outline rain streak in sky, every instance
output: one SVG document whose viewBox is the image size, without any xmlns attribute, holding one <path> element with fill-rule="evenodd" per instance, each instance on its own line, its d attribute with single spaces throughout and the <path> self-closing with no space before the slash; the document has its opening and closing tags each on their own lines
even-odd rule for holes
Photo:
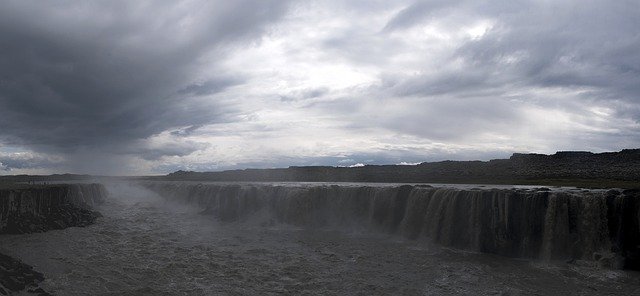
<svg viewBox="0 0 640 296">
<path fill-rule="evenodd" d="M 352 166 L 366 164 L 408 164 L 425 161 L 505 158 L 514 152 L 552 153 L 559 150 L 613 151 L 640 146 L 640 3 L 629 1 L 272 1 L 3 1 L 0 10 L 0 174 L 84 173 L 99 174 L 161 174 L 181 169 L 201 171 L 305 165 Z"/>
</svg>

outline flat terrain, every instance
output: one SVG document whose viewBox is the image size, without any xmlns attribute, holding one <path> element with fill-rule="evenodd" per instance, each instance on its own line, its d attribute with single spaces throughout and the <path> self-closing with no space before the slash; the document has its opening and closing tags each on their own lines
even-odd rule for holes
<svg viewBox="0 0 640 296">
<path fill-rule="evenodd" d="M 516 185 L 571 186 L 593 188 L 640 188 L 640 149 L 628 149 L 617 152 L 600 153 L 580 152 L 559 152 L 553 155 L 531 154 L 515 154 L 508 159 L 498 159 L 487 161 L 448 161 L 423 163 L 416 165 L 368 165 L 361 167 L 333 167 L 325 166 L 293 167 L 278 169 L 251 169 L 216 172 L 191 172 L 179 171 L 165 176 L 148 178 L 155 179 L 183 181 L 187 180 L 198 181 L 279 181 L 302 182 L 370 182 L 403 183 L 501 184 Z"/>
</svg>

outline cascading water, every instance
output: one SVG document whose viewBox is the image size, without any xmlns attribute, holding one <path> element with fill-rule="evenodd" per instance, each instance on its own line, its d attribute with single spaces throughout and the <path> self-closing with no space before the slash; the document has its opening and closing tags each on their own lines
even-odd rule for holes
<svg viewBox="0 0 640 296">
<path fill-rule="evenodd" d="M 638 268 L 640 236 L 640 197 L 615 191 L 506 189 L 463 189 L 405 185 L 399 186 L 353 186 L 323 185 L 287 186 L 283 185 L 147 182 L 144 186 L 171 200 L 194 204 L 223 221 L 241 220 L 263 209 L 278 222 L 307 227 L 343 228 L 364 227 L 402 235 L 410 239 L 424 238 L 438 244 L 468 250 L 522 258 L 538 258 L 550 260 L 595 260 L 608 267 Z"/>
<path fill-rule="evenodd" d="M 615 270 L 597 267 L 610 253 L 629 261 L 634 242 L 632 226 L 637 223 L 636 198 L 629 193 L 503 189 L 483 189 L 397 185 L 349 184 L 241 184 L 158 182 L 115 182 L 105 185 L 110 194 L 96 209 L 104 215 L 92 225 L 38 233 L 0 236 L 0 253 L 21 260 L 43 274 L 45 280 L 38 286 L 57 295 L 438 295 L 576 295 L 607 294 L 634 295 L 640 293 L 640 273 L 630 270 Z M 524 260 L 494 255 L 487 252 L 515 257 L 563 259 L 577 258 L 572 262 L 532 259 Z M 83 199 L 97 193 L 82 193 Z"/>
</svg>

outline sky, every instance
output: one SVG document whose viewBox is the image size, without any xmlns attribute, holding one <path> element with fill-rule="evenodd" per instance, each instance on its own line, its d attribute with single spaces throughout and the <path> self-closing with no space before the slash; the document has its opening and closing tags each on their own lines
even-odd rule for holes
<svg viewBox="0 0 640 296">
<path fill-rule="evenodd" d="M 305 165 L 358 166 L 364 164 L 411 164 L 425 161 L 505 159 L 515 152 L 553 153 L 561 150 L 613 151 L 640 146 L 640 1 L 405 1 L 351 0 L 320 1 L 249 0 L 223 1 L 9 1 L 0 2 L 0 174 L 85 173 L 107 175 L 136 175 L 163 174 L 178 170 L 215 171 L 230 169 L 282 167 Z"/>
</svg>

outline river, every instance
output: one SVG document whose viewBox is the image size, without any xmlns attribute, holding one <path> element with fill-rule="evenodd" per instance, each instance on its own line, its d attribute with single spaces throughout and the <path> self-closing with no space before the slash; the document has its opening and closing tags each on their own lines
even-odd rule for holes
<svg viewBox="0 0 640 296">
<path fill-rule="evenodd" d="M 422 240 L 410 240 L 397 236 L 357 230 L 312 229 L 280 224 L 259 215 L 239 222 L 220 222 L 187 205 L 169 203 L 145 189 L 128 186 L 113 185 L 108 188 L 111 194 L 107 202 L 97 208 L 104 216 L 94 225 L 84 228 L 71 228 L 27 235 L 5 235 L 0 241 L 0 252 L 20 259 L 46 275 L 46 279 L 41 285 L 46 291 L 61 295 L 387 295 L 640 295 L 640 272 L 602 269 L 586 262 L 549 262 L 514 259 L 493 255 L 468 252 L 439 247 Z"/>
</svg>

